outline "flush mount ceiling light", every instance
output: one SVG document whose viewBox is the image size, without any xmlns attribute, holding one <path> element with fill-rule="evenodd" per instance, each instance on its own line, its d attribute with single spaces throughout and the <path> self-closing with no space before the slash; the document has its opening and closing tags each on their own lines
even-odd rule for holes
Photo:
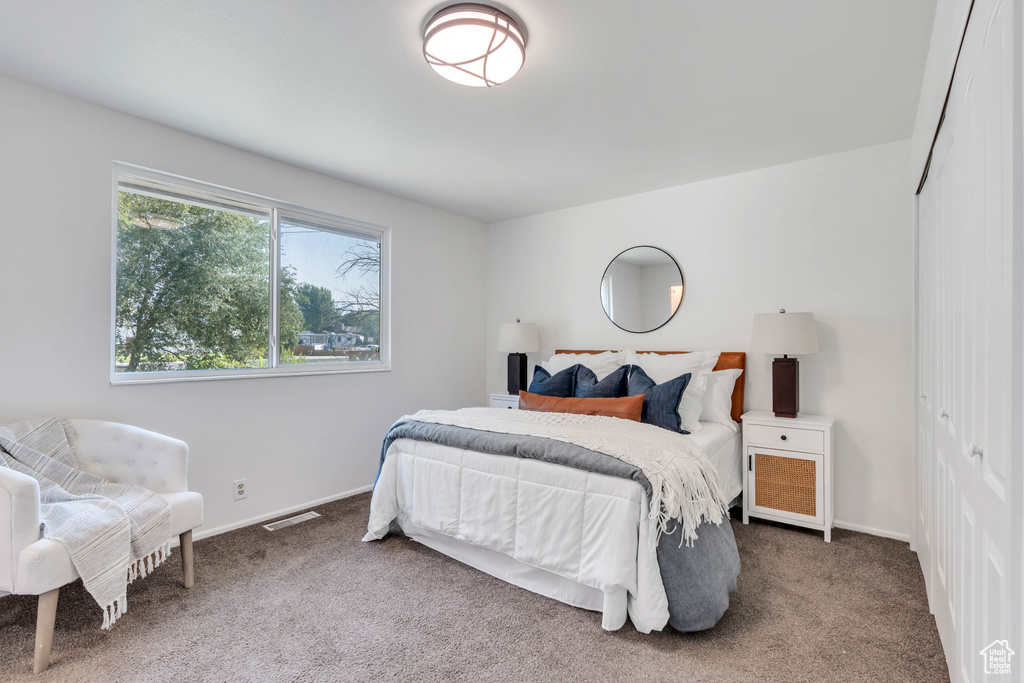
<svg viewBox="0 0 1024 683">
<path fill-rule="evenodd" d="M 464 3 L 447 7 L 434 14 L 425 27 L 424 40 L 424 55 L 429 65 L 439 74 L 445 78 L 459 84 L 478 87 L 499 85 L 514 76 L 521 68 L 525 59 L 525 34 L 511 17 L 502 11 L 485 5 Z"/>
</svg>

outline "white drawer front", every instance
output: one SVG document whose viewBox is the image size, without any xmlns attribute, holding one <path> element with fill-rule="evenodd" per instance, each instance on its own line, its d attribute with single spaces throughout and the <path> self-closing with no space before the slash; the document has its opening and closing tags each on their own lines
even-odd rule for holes
<svg viewBox="0 0 1024 683">
<path fill-rule="evenodd" d="M 762 425 L 747 425 L 746 430 L 749 444 L 767 446 L 778 449 L 804 452 L 823 453 L 825 445 L 823 431 L 808 429 L 781 427 Z"/>
<path fill-rule="evenodd" d="M 495 408 L 518 409 L 519 405 L 519 395 L 490 395 L 490 407 Z"/>
</svg>

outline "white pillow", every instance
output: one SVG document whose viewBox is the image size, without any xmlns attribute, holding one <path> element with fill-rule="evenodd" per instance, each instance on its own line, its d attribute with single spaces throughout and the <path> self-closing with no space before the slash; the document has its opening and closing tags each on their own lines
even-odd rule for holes
<svg viewBox="0 0 1024 683">
<path fill-rule="evenodd" d="M 541 363 L 541 367 L 553 375 L 578 363 L 583 365 L 594 372 L 599 382 L 625 363 L 626 351 L 608 351 L 598 354 L 555 354 L 547 361 Z"/>
<path fill-rule="evenodd" d="M 706 389 L 702 401 L 700 421 L 717 423 L 729 427 L 733 432 L 738 432 L 739 424 L 731 418 L 732 402 L 732 395 L 735 383 L 742 373 L 743 369 L 725 369 L 727 370 L 714 371 L 709 375 Z"/>
<path fill-rule="evenodd" d="M 702 401 L 707 385 L 708 378 L 718 360 L 721 351 L 697 351 L 688 353 L 664 354 L 627 352 L 626 363 L 640 366 L 649 377 L 657 384 L 665 383 L 685 373 L 691 373 L 691 378 L 679 403 L 678 411 L 681 421 L 681 428 L 692 433 L 701 430 L 699 422 L 702 406 Z"/>
</svg>

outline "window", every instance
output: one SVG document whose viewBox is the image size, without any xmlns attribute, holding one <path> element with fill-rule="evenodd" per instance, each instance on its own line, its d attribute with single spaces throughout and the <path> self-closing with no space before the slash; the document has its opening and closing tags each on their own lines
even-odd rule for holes
<svg viewBox="0 0 1024 683">
<path fill-rule="evenodd" d="M 209 186 L 151 172 L 119 167 L 117 172 L 112 359 L 111 380 L 117 382 L 388 369 L 387 290 L 388 230 L 243 193 Z"/>
<path fill-rule="evenodd" d="M 381 257 L 379 237 L 340 228 L 321 222 L 283 213 L 279 219 L 282 340 L 279 360 L 281 364 L 380 361 L 380 269 Z"/>
</svg>

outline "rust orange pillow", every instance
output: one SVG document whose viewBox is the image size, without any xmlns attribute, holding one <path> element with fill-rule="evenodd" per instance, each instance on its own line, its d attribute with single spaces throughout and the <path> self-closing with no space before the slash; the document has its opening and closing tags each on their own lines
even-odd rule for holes
<svg viewBox="0 0 1024 683">
<path fill-rule="evenodd" d="M 556 412 L 589 415 L 599 415 L 637 421 L 641 421 L 644 399 L 643 394 L 631 397 L 613 398 L 600 398 L 554 397 L 535 394 L 524 391 L 519 391 L 520 400 L 519 405 L 520 410 L 529 410 L 541 412 Z"/>
</svg>

